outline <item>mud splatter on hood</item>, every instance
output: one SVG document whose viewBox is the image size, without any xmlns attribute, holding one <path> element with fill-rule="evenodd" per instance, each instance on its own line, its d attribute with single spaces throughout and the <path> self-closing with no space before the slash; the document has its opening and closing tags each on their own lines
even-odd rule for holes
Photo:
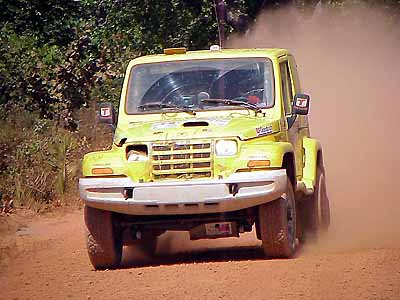
<svg viewBox="0 0 400 300">
<path fill-rule="evenodd" d="M 277 132 L 280 130 L 279 121 L 264 118 L 238 117 L 226 117 L 222 118 L 191 118 L 176 120 L 171 120 L 148 122 L 144 123 L 140 122 L 131 122 L 128 127 L 123 129 L 117 129 L 115 135 L 115 142 L 119 143 L 122 139 L 126 139 L 126 142 L 143 142 L 156 141 L 184 139 L 205 138 L 232 137 L 237 137 L 242 140 L 248 139 Z"/>
</svg>

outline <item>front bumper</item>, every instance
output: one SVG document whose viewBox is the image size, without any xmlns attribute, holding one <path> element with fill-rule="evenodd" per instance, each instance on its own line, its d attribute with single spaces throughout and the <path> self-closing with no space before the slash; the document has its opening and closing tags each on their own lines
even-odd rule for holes
<svg viewBox="0 0 400 300">
<path fill-rule="evenodd" d="M 163 215 L 217 213 L 239 210 L 259 205 L 277 199 L 285 192 L 287 185 L 286 169 L 278 170 L 234 173 L 226 179 L 151 182 L 147 183 L 141 183 L 133 182 L 129 177 L 123 178 L 80 178 L 79 183 L 80 196 L 86 205 L 100 209 L 134 215 Z M 123 192 L 130 188 L 129 197 Z"/>
</svg>

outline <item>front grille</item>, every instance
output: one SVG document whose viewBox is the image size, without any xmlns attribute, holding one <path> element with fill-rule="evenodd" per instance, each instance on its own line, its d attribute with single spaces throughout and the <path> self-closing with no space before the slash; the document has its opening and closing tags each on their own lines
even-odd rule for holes
<svg viewBox="0 0 400 300">
<path fill-rule="evenodd" d="M 210 178 L 213 174 L 212 169 L 212 157 L 213 149 L 211 141 L 200 140 L 189 142 L 183 141 L 154 143 L 151 147 L 152 169 L 152 175 L 154 180 L 162 180 L 173 179 L 177 180 L 182 179 Z"/>
</svg>

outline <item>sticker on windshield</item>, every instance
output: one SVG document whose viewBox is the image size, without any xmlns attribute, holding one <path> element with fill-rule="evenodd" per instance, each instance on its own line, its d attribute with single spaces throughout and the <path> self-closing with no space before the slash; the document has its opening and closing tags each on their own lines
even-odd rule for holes
<svg viewBox="0 0 400 300">
<path fill-rule="evenodd" d="M 270 134 L 273 132 L 272 127 L 270 124 L 269 126 L 261 127 L 256 128 L 256 132 L 257 136 L 262 136 Z"/>
</svg>

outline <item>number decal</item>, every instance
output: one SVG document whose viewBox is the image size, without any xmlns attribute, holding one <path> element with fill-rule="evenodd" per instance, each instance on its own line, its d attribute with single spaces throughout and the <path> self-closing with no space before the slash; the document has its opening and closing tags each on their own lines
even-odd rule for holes
<svg viewBox="0 0 400 300">
<path fill-rule="evenodd" d="M 100 109 L 100 113 L 102 117 L 109 117 L 111 114 L 111 109 L 108 107 L 103 107 Z"/>
<path fill-rule="evenodd" d="M 308 99 L 302 98 L 297 98 L 296 101 L 296 106 L 300 108 L 307 108 Z"/>
</svg>

